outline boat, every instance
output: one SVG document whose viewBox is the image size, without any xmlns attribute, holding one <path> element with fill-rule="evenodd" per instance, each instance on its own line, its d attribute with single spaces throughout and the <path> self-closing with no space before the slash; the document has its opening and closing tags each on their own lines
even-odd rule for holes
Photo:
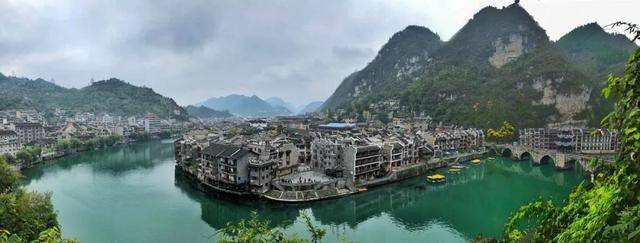
<svg viewBox="0 0 640 243">
<path fill-rule="evenodd" d="M 481 160 L 479 159 L 476 159 L 469 161 L 474 164 L 480 164 L 481 162 Z"/>
<path fill-rule="evenodd" d="M 445 181 L 445 176 L 441 174 L 432 174 L 434 175 L 427 176 L 427 181 L 434 183 L 440 183 Z"/>
<path fill-rule="evenodd" d="M 455 169 L 462 169 L 466 168 L 465 166 L 457 164 L 458 165 L 451 165 L 450 168 Z"/>
<path fill-rule="evenodd" d="M 367 190 L 367 188 L 357 188 L 357 192 L 360 192 L 358 193 L 362 192 L 366 192 Z"/>
<path fill-rule="evenodd" d="M 451 168 L 447 171 L 450 173 L 459 174 L 461 171 L 461 169 L 457 168 Z"/>
<path fill-rule="evenodd" d="M 495 160 L 497 158 L 493 157 L 489 157 L 488 160 Z"/>
</svg>

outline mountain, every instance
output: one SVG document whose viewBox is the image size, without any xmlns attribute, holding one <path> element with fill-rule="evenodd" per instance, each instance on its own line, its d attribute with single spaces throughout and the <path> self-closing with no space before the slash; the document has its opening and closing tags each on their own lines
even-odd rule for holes
<svg viewBox="0 0 640 243">
<path fill-rule="evenodd" d="M 596 23 L 590 23 L 576 28 L 559 39 L 556 44 L 565 54 L 570 62 L 574 64 L 584 72 L 590 75 L 598 75 L 605 79 L 609 72 L 620 74 L 624 71 L 628 57 L 638 46 L 629 40 L 625 35 L 608 33 L 600 26 Z"/>
<path fill-rule="evenodd" d="M 322 106 L 324 102 L 320 101 L 313 101 L 315 102 L 311 102 L 303 107 L 298 113 L 299 114 L 304 114 L 318 111 Z"/>
<path fill-rule="evenodd" d="M 224 110 L 225 111 L 220 111 L 216 110 L 203 106 L 196 106 L 190 105 L 186 107 L 185 108 L 189 115 L 194 117 L 203 119 L 220 118 L 226 118 L 234 116 L 228 111 Z"/>
<path fill-rule="evenodd" d="M 274 107 L 265 101 L 254 95 L 250 96 L 238 95 L 234 94 L 223 97 L 211 98 L 198 104 L 216 110 L 227 110 L 236 115 L 246 117 L 255 117 L 285 115 L 292 114 L 289 110 L 283 107 Z"/>
<path fill-rule="evenodd" d="M 277 97 L 271 97 L 264 100 L 271 105 L 273 107 L 281 107 L 285 108 L 293 113 L 297 113 L 298 109 L 299 108 L 290 103 L 285 101 L 281 98 Z"/>
<path fill-rule="evenodd" d="M 156 93 L 150 88 L 134 86 L 124 81 L 115 78 L 94 82 L 89 86 L 79 89 L 68 89 L 40 79 L 31 80 L 26 78 L 8 77 L 0 74 L 0 110 L 5 109 L 32 108 L 47 112 L 57 108 L 73 112 L 90 112 L 98 114 L 103 113 L 122 116 L 142 116 L 150 111 L 163 118 L 173 118 L 183 120 L 187 118 L 187 113 L 182 107 L 178 106 L 174 100 Z"/>
<path fill-rule="evenodd" d="M 391 112 L 402 115 L 415 115 L 423 113 L 430 116 L 435 120 L 479 127 L 496 127 L 503 121 L 511 121 L 521 127 L 539 127 L 550 123 L 589 119 L 594 119 L 592 101 L 600 92 L 598 82 L 568 60 L 565 54 L 555 43 L 551 42 L 545 32 L 527 11 L 516 3 L 504 8 L 486 7 L 481 10 L 447 42 L 441 42 L 437 36 L 423 27 L 410 26 L 394 35 L 383 47 L 373 61 L 361 70 L 348 76 L 339 86 L 323 107 L 351 115 L 361 116 L 364 110 L 375 114 Z"/>
<path fill-rule="evenodd" d="M 393 35 L 377 54 L 373 61 L 368 64 L 365 68 L 346 77 L 331 97 L 324 103 L 324 107 L 335 107 L 344 106 L 364 94 L 372 92 L 379 92 L 383 84 L 393 84 L 404 81 L 410 82 L 416 75 L 423 72 L 427 62 L 429 62 L 431 53 L 440 48 L 443 43 L 438 35 L 424 27 L 418 26 L 408 26 L 407 28 Z"/>
<path fill-rule="evenodd" d="M 596 23 L 590 23 L 576 28 L 559 39 L 556 43 L 559 49 L 563 51 L 568 60 L 575 66 L 588 76 L 594 78 L 596 84 L 595 89 L 600 91 L 607 83 L 608 74 L 621 75 L 623 72 L 628 58 L 635 48 L 639 48 L 636 44 L 632 42 L 624 35 L 607 33 L 603 28 Z M 599 121 L 610 111 L 613 109 L 613 102 L 602 97 L 599 92 L 592 92 L 589 104 L 593 108 L 593 112 L 587 114 L 589 117 L 593 126 L 599 125 Z"/>
</svg>

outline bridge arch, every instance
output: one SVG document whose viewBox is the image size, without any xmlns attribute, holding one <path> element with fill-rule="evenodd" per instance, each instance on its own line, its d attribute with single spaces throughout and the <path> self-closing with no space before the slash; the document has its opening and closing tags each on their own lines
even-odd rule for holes
<svg viewBox="0 0 640 243">
<path fill-rule="evenodd" d="M 541 157 L 539 161 L 539 164 L 546 164 L 550 163 L 554 165 L 555 165 L 555 161 L 553 157 L 550 155 L 545 155 Z"/>
<path fill-rule="evenodd" d="M 518 157 L 518 159 L 522 160 L 533 161 L 534 159 L 533 155 L 529 152 L 527 151 L 525 151 L 521 153 Z"/>
<path fill-rule="evenodd" d="M 489 149 L 489 153 L 492 155 L 499 155 L 498 150 L 494 147 L 490 147 Z"/>
<path fill-rule="evenodd" d="M 513 155 L 513 153 L 511 149 L 509 148 L 506 148 L 502 149 L 502 150 L 500 154 L 503 157 L 512 157 Z"/>
</svg>

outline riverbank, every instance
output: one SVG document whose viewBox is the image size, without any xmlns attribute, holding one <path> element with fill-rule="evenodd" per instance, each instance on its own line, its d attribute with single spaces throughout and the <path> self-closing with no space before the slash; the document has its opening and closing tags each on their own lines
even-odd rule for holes
<svg viewBox="0 0 640 243">
<path fill-rule="evenodd" d="M 198 183 L 198 188 L 205 191 L 214 191 L 241 196 L 263 198 L 271 201 L 287 203 L 305 203 L 315 201 L 327 200 L 344 197 L 359 193 L 365 192 L 370 188 L 382 186 L 424 175 L 436 169 L 442 168 L 480 158 L 487 157 L 487 150 L 473 152 L 453 155 L 442 158 L 434 158 L 424 162 L 394 169 L 387 175 L 381 178 L 353 183 L 339 178 L 328 181 L 313 183 L 305 183 L 301 185 L 288 184 L 284 185 L 278 182 L 272 184 L 272 187 L 267 192 L 253 192 L 236 191 L 223 188 L 198 180 L 197 169 L 191 168 L 184 168 L 180 165 L 176 165 L 176 169 L 187 175 L 187 177 Z M 301 191 L 296 188 L 306 188 Z M 284 188 L 292 188 L 288 191 Z"/>
</svg>

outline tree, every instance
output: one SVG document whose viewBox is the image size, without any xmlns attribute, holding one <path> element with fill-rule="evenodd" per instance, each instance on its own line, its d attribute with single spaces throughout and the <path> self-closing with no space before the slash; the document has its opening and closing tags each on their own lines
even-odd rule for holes
<svg viewBox="0 0 640 243">
<path fill-rule="evenodd" d="M 61 238 L 58 228 L 57 216 L 51 202 L 51 194 L 47 193 L 28 192 L 21 188 L 19 182 L 21 175 L 10 166 L 0 156 L 0 242 L 26 242 L 30 241 L 43 242 L 70 242 Z"/>
<path fill-rule="evenodd" d="M 505 226 L 504 237 L 503 241 L 512 242 L 640 242 L 640 162 L 638 157 L 640 152 L 640 49 L 636 49 L 630 57 L 624 74 L 618 78 L 610 75 L 608 86 L 601 91 L 605 97 L 615 99 L 615 109 L 603 121 L 601 125 L 621 132 L 620 136 L 621 148 L 614 163 L 599 163 L 599 169 L 593 182 L 583 182 L 571 193 L 565 206 L 556 206 L 550 201 L 539 201 L 530 203 L 522 207 L 513 214 Z M 523 222 L 534 222 L 528 227 L 523 227 Z M 636 33 L 640 33 L 636 27 Z"/>
<path fill-rule="evenodd" d="M 494 141 L 501 142 L 505 142 L 512 141 L 515 137 L 516 133 L 516 129 L 515 128 L 512 124 L 507 121 L 504 121 L 500 127 L 496 129 L 488 129 L 487 132 L 487 138 Z"/>
<path fill-rule="evenodd" d="M 299 243 L 311 242 L 316 243 L 322 239 L 326 233 L 324 229 L 320 229 L 313 225 L 309 216 L 305 213 L 301 214 L 311 235 L 311 240 L 308 240 L 300 238 L 296 235 L 286 235 L 279 229 L 270 227 L 268 220 L 259 220 L 256 212 L 252 212 L 249 220 L 242 220 L 235 224 L 229 223 L 223 228 L 217 232 L 221 234 L 220 242 L 227 243 L 259 243 L 276 242 Z"/>
<path fill-rule="evenodd" d="M 0 193 L 7 193 L 16 191 L 19 187 L 19 180 L 21 176 L 18 172 L 12 169 L 10 165 L 5 162 L 4 157 L 0 156 Z"/>
<path fill-rule="evenodd" d="M 71 138 L 69 141 L 69 147 L 74 150 L 76 150 L 80 149 L 82 145 L 82 141 L 76 138 Z"/>
<path fill-rule="evenodd" d="M 4 157 L 6 163 L 11 164 L 16 164 L 17 162 L 16 158 L 14 158 L 16 157 L 10 154 L 5 154 L 1 156 L 0 157 Z"/>
<path fill-rule="evenodd" d="M 69 148 L 70 150 L 71 145 L 70 141 L 67 139 L 61 139 L 59 140 L 58 140 L 55 146 L 55 150 L 58 152 L 66 152 Z"/>
</svg>

